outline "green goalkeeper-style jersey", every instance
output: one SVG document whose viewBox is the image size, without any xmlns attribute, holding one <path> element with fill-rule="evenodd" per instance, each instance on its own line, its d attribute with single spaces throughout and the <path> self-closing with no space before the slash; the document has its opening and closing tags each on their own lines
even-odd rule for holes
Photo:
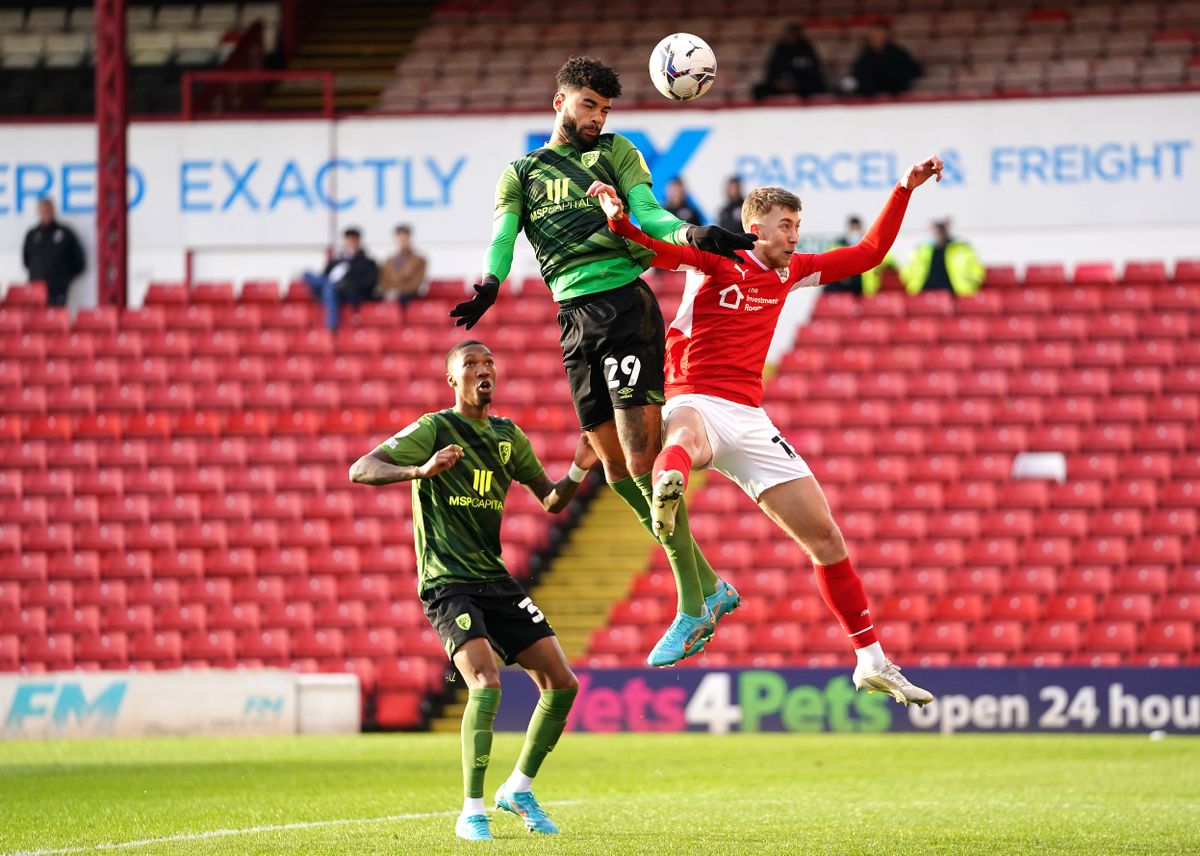
<svg viewBox="0 0 1200 856">
<path fill-rule="evenodd" d="M 414 537 L 418 571 L 418 594 L 423 594 L 429 588 L 450 583 L 474 583 L 506 579 L 510 576 L 502 557 L 500 532 L 506 494 L 511 482 L 529 483 L 544 471 L 526 436 L 511 419 L 491 416 L 484 420 L 473 420 L 452 409 L 425 414 L 379 446 L 397 465 L 418 466 L 425 463 L 436 451 L 454 443 L 463 448 L 464 456 L 450 469 L 430 479 L 412 480 Z"/>
<path fill-rule="evenodd" d="M 636 186 L 653 182 L 644 157 L 629 140 L 617 134 L 602 134 L 593 149 L 582 152 L 569 145 L 546 145 L 511 163 L 501 177 L 496 190 L 495 217 L 508 212 L 516 215 L 536 254 L 543 277 L 557 302 L 608 290 L 633 282 L 649 265 L 653 252 L 612 234 L 598 201 L 586 193 L 596 179 L 614 187 L 629 211 L 629 193 Z"/>
</svg>

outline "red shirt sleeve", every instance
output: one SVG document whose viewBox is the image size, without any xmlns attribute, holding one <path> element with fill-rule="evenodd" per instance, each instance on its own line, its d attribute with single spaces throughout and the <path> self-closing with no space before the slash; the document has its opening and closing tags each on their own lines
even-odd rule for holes
<svg viewBox="0 0 1200 856">
<path fill-rule="evenodd" d="M 816 254 L 798 257 L 794 260 L 793 265 L 799 262 L 809 271 L 820 272 L 820 285 L 833 282 L 871 270 L 882 263 L 893 244 L 905 214 L 911 191 L 897 183 L 883 209 L 861 240 L 853 246 L 839 248 Z"/>
<path fill-rule="evenodd" d="M 675 245 L 652 238 L 633 224 L 629 217 L 624 217 L 617 221 L 609 220 L 608 225 L 610 230 L 619 235 L 652 250 L 655 254 L 651 263 L 653 267 L 668 270 L 676 270 L 682 267 L 688 267 L 711 273 L 721 261 L 721 257 L 706 253 L 693 247 Z"/>
</svg>

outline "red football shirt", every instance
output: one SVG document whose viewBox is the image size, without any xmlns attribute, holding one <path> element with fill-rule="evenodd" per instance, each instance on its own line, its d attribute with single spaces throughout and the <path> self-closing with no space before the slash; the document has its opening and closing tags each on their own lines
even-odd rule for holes
<svg viewBox="0 0 1200 856">
<path fill-rule="evenodd" d="M 750 251 L 738 251 L 738 262 L 686 246 L 677 246 L 649 238 L 626 218 L 608 224 L 614 232 L 655 251 L 653 267 L 687 272 L 684 294 L 676 318 L 670 323 L 666 337 L 665 393 L 668 398 L 687 393 L 700 393 L 755 407 L 761 406 L 763 367 L 786 296 L 796 288 L 819 285 L 865 272 L 881 264 L 896 238 L 911 191 L 897 184 L 876 221 L 857 244 L 816 254 L 793 253 L 788 268 L 771 269 Z"/>
</svg>

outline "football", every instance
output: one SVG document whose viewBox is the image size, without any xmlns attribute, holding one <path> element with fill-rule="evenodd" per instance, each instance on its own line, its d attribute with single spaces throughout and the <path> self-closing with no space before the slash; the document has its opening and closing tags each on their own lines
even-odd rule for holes
<svg viewBox="0 0 1200 856">
<path fill-rule="evenodd" d="M 654 48 L 649 61 L 649 71 L 652 82 L 658 91 L 666 97 L 678 101 L 691 101 L 703 95 L 715 82 L 717 65 L 715 53 L 703 39 L 689 33 L 676 33 L 666 37 Z"/>
</svg>

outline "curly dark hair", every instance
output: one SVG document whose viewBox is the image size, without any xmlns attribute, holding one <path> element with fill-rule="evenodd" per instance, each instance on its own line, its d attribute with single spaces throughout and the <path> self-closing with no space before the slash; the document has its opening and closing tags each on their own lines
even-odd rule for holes
<svg viewBox="0 0 1200 856">
<path fill-rule="evenodd" d="M 557 73 L 557 84 L 559 89 L 576 89 L 589 88 L 605 98 L 615 98 L 621 95 L 621 87 L 618 76 L 612 67 L 593 57 L 577 56 L 567 60 Z"/>
</svg>

